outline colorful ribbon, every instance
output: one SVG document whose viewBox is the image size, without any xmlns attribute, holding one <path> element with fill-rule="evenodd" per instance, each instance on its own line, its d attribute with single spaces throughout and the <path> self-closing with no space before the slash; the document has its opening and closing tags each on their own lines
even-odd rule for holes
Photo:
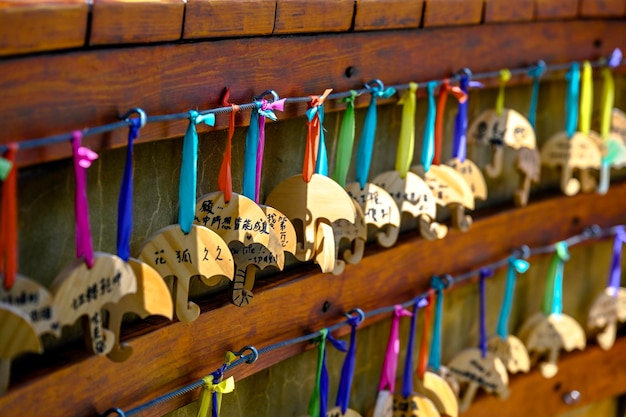
<svg viewBox="0 0 626 417">
<path fill-rule="evenodd" d="M 351 328 L 350 343 L 342 368 L 338 390 L 336 401 L 336 406 L 341 409 L 342 414 L 345 414 L 349 404 L 351 390 L 355 367 L 356 355 L 356 334 L 357 328 L 362 321 L 363 316 L 359 315 L 349 317 L 348 322 Z"/>
<path fill-rule="evenodd" d="M 308 125 L 302 176 L 304 181 L 308 183 L 311 179 L 314 172 L 317 166 L 317 162 L 320 145 L 321 125 L 319 107 L 322 106 L 326 98 L 332 91 L 332 89 L 326 89 L 321 96 L 311 96 L 311 100 L 307 114 L 307 127 Z"/>
<path fill-rule="evenodd" d="M 18 143 L 12 143 L 7 146 L 7 151 L 3 160 L 8 168 L 2 189 L 1 205 L 2 209 L 0 221 L 0 271 L 4 276 L 4 288 L 9 291 L 14 284 L 17 275 L 18 263 L 17 236 L 17 223 L 18 219 L 17 200 L 17 168 L 15 164 L 15 159 L 18 149 Z"/>
<path fill-rule="evenodd" d="M 611 67 L 605 67 L 602 69 L 603 83 L 602 103 L 601 114 L 601 125 L 600 132 L 605 141 L 607 148 L 607 155 L 602 158 L 600 173 L 600 179 L 597 190 L 599 194 L 606 194 L 609 188 L 610 182 L 610 167 L 612 163 L 620 154 L 619 147 L 615 141 L 610 139 L 612 110 L 613 110 L 615 89 Z"/>
<path fill-rule="evenodd" d="M 333 179 L 343 187 L 345 187 L 347 174 L 352 156 L 355 133 L 355 128 L 354 103 L 357 93 L 355 90 L 350 90 L 350 97 L 345 98 L 341 101 L 348 103 L 340 126 L 336 159 L 333 175 Z"/>
<path fill-rule="evenodd" d="M 316 376 L 316 383 L 311 397 L 309 402 L 308 413 L 310 417 L 326 417 L 327 412 L 329 379 L 326 364 L 326 340 L 330 341 L 335 348 L 343 352 L 348 351 L 345 342 L 335 339 L 328 334 L 328 329 L 325 328 L 320 331 L 321 335 L 319 339 L 318 350 L 318 362 Z"/>
<path fill-rule="evenodd" d="M 579 131 L 586 135 L 590 133 L 591 129 L 591 125 L 593 101 L 593 87 L 592 68 L 589 61 L 584 61 L 582 72 L 582 85 L 580 95 L 579 120 Z"/>
<path fill-rule="evenodd" d="M 498 320 L 496 333 L 502 340 L 506 339 L 509 333 L 508 326 L 514 295 L 516 283 L 516 273 L 525 273 L 528 269 L 530 265 L 527 261 L 514 257 L 510 257 L 508 263 L 507 276 L 504 296 L 501 307 Z"/>
<path fill-rule="evenodd" d="M 229 119 L 229 126 L 227 143 L 218 178 L 218 189 L 224 193 L 224 199 L 226 203 L 229 203 L 232 197 L 232 181 L 231 158 L 232 139 L 235 129 L 235 120 L 236 114 L 239 110 L 239 106 L 235 104 L 229 103 L 230 90 L 226 89 L 222 102 L 223 107 L 231 106 L 232 110 Z"/>
<path fill-rule="evenodd" d="M 425 172 L 429 171 L 434 155 L 434 139 L 435 123 L 436 107 L 434 95 L 435 88 L 437 87 L 437 81 L 432 81 L 427 84 L 428 107 L 423 137 L 423 144 L 421 158 L 422 165 Z"/>
<path fill-rule="evenodd" d="M 377 100 L 379 97 L 388 98 L 395 94 L 395 89 L 391 87 L 385 89 L 381 82 L 377 81 L 380 85 L 374 86 L 365 85 L 371 94 L 371 98 L 365 118 L 364 125 L 357 153 L 356 162 L 356 179 L 360 184 L 363 190 L 368 179 L 372 156 L 375 138 L 377 121 Z"/>
<path fill-rule="evenodd" d="M 215 115 L 211 113 L 205 115 L 201 115 L 194 109 L 189 112 L 189 124 L 183 140 L 183 146 L 181 167 L 179 183 L 179 225 L 184 233 L 188 234 L 191 230 L 195 216 L 196 193 L 197 181 L 198 134 L 197 136 L 196 124 L 203 123 L 213 127 L 215 120 Z"/>
<path fill-rule="evenodd" d="M 259 115 L 258 120 L 259 125 L 258 132 L 258 142 L 256 162 L 255 189 L 254 201 L 258 204 L 260 196 L 260 185 L 262 172 L 265 140 L 265 124 L 267 117 L 273 121 L 278 120 L 273 110 L 284 111 L 285 98 L 272 102 L 262 99 L 260 108 L 258 110 Z"/>
<path fill-rule="evenodd" d="M 500 116 L 504 110 L 505 92 L 506 85 L 511 78 L 512 75 L 509 69 L 502 69 L 500 72 L 500 83 L 499 90 L 496 102 L 495 110 L 497 115 Z"/>
<path fill-rule="evenodd" d="M 464 162 L 466 158 L 466 153 L 467 149 L 466 145 L 467 141 L 466 134 L 468 126 L 468 108 L 469 102 L 468 98 L 469 82 L 469 77 L 466 73 L 460 76 L 459 87 L 462 92 L 466 94 L 467 98 L 464 102 L 459 101 L 455 121 L 453 137 L 453 144 L 452 157 L 458 159 L 462 162 Z"/>
<path fill-rule="evenodd" d="M 445 109 L 447 100 L 448 92 L 451 92 L 457 99 L 460 103 L 464 103 L 467 99 L 467 94 L 462 91 L 460 87 L 450 86 L 448 79 L 444 79 L 439 89 L 435 121 L 434 142 L 434 149 L 433 164 L 438 166 L 441 162 L 441 157 L 443 142 L 443 137 L 445 114 Z"/>
<path fill-rule="evenodd" d="M 242 194 L 248 198 L 254 201 L 256 197 L 256 183 L 257 161 L 259 138 L 259 111 L 262 104 L 260 101 L 255 101 L 255 107 L 252 109 L 250 118 L 249 127 L 246 136 L 246 146 L 244 156 L 244 167 L 242 183 Z"/>
<path fill-rule="evenodd" d="M 90 167 L 92 162 L 98 158 L 98 154 L 87 148 L 81 146 L 82 134 L 80 131 L 74 131 L 72 144 L 73 148 L 73 152 L 75 180 L 75 205 L 76 227 L 76 255 L 78 258 L 83 257 L 89 269 L 93 266 L 93 252 L 92 241 L 89 222 L 89 213 L 87 195 L 87 189 L 86 170 Z"/>
<path fill-rule="evenodd" d="M 542 307 L 543 313 L 547 316 L 551 314 L 555 314 L 557 315 L 562 313 L 562 294 L 563 276 L 564 262 L 569 260 L 569 255 L 567 243 L 563 241 L 555 244 L 555 252 L 552 258 L 548 274 Z"/>
<path fill-rule="evenodd" d="M 568 84 L 567 89 L 565 108 L 566 117 L 565 122 L 565 129 L 567 137 L 571 139 L 576 131 L 578 116 L 578 103 L 579 95 L 580 73 L 580 67 L 577 62 L 573 62 L 570 67 L 570 68 L 566 74 L 565 78 Z"/>
<path fill-rule="evenodd" d="M 234 378 L 232 376 L 223 381 L 221 379 L 227 367 L 237 357 L 231 352 L 227 352 L 225 362 L 223 366 L 215 372 L 206 377 L 202 378 L 204 384 L 200 396 L 200 403 L 197 417 L 208 417 L 209 407 L 211 410 L 211 417 L 218 417 L 221 407 L 222 395 L 224 394 L 233 392 L 235 388 Z"/>
<path fill-rule="evenodd" d="M 487 346 L 488 342 L 487 338 L 486 315 L 486 291 L 485 282 L 486 278 L 493 276 L 494 272 L 492 268 L 481 268 L 479 272 L 479 346 L 482 358 L 486 358 L 487 354 Z"/>
<path fill-rule="evenodd" d="M 612 296 L 617 297 L 621 282 L 621 270 L 622 250 L 622 246 L 626 241 L 626 232 L 623 226 L 618 226 L 614 239 L 612 259 L 607 286 L 610 289 Z"/>
<path fill-rule="evenodd" d="M 433 326 L 433 335 L 431 340 L 430 353 L 428 363 L 428 367 L 435 372 L 439 372 L 441 365 L 441 350 L 442 328 L 443 302 L 443 291 L 446 285 L 440 277 L 434 277 L 431 281 L 431 286 L 434 290 L 436 294 L 435 315 Z"/>
<path fill-rule="evenodd" d="M 319 121 L 319 141 L 315 169 L 315 173 L 325 176 L 328 176 L 328 158 L 327 149 L 325 143 L 324 126 L 323 128 L 324 118 L 324 106 L 323 103 L 318 106 L 308 109 L 306 113 L 309 122 L 311 122 L 313 117 L 317 117 Z"/>
<path fill-rule="evenodd" d="M 537 127 L 536 126 L 536 116 L 537 110 L 540 81 L 541 76 L 545 73 L 546 65 L 544 61 L 539 61 L 533 69 L 529 70 L 528 75 L 533 78 L 533 84 L 529 112 L 528 120 L 533 128 Z"/>
<path fill-rule="evenodd" d="M 423 298 L 415 299 L 414 309 L 412 314 L 407 345 L 406 356 L 404 365 L 404 369 L 402 387 L 402 394 L 405 399 L 413 394 L 413 355 L 415 342 L 416 324 L 418 312 L 419 308 L 423 307 L 427 304 L 427 300 Z"/>
<path fill-rule="evenodd" d="M 396 305 L 395 308 L 392 319 L 389 339 L 385 356 L 382 368 L 382 372 L 378 390 L 382 391 L 386 389 L 393 393 L 395 390 L 395 381 L 397 369 L 397 364 L 400 347 L 399 332 L 400 318 L 404 316 L 410 316 L 413 314 L 406 310 L 400 305 Z"/>
<path fill-rule="evenodd" d="M 428 291 L 427 304 L 425 308 L 422 336 L 418 361 L 418 366 L 417 371 L 419 379 L 423 379 L 427 368 L 428 358 L 429 355 L 428 350 L 428 339 L 432 329 L 432 316 L 434 296 L 435 292 L 432 288 Z"/>
<path fill-rule="evenodd" d="M 402 111 L 401 127 L 397 152 L 395 168 L 400 174 L 400 178 L 405 178 L 410 168 L 413 159 L 415 136 L 415 121 L 416 95 L 418 87 L 417 83 L 411 82 L 408 89 L 403 92 L 398 104 L 403 106 Z"/>
<path fill-rule="evenodd" d="M 125 167 L 123 175 L 118 203 L 117 252 L 118 257 L 127 262 L 130 257 L 130 241 L 132 233 L 133 217 L 133 145 L 141 126 L 141 120 L 138 118 L 129 118 L 130 124 L 128 136 L 127 151 Z"/>
</svg>

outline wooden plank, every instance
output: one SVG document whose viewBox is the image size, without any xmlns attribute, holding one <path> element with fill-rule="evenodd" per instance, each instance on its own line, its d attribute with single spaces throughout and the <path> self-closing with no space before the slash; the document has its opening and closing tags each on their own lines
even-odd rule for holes
<svg viewBox="0 0 626 417">
<path fill-rule="evenodd" d="M 571 19 L 576 17 L 578 12 L 578 6 L 579 0 L 535 0 L 535 19 Z"/>
<path fill-rule="evenodd" d="M 483 11 L 483 0 L 425 0 L 424 13 L 424 27 L 464 25 L 478 24 L 481 22 Z"/>
<path fill-rule="evenodd" d="M 587 17 L 623 17 L 626 13 L 626 0 L 581 0 L 580 7 L 580 16 Z"/>
<path fill-rule="evenodd" d="M 188 39 L 214 37 L 226 37 L 260 35 L 269 35 L 273 31 L 276 6 L 276 1 L 258 0 L 187 0 L 183 38 Z"/>
<path fill-rule="evenodd" d="M 303 33 L 326 32 L 343 32 L 348 31 L 351 27 L 354 10 L 354 0 L 318 0 L 314 1 L 306 0 L 277 0 L 274 34 Z"/>
<path fill-rule="evenodd" d="M 185 4 L 183 0 L 94 0 L 92 8 L 92 20 L 89 44 L 94 45 L 142 43 L 179 40 L 181 37 Z"/>
<path fill-rule="evenodd" d="M 57 415 L 76 417 L 101 412 L 113 405 L 127 409 L 198 379 L 219 367 L 226 349 L 238 349 L 249 343 L 259 348 L 331 325 L 343 319 L 343 312 L 358 307 L 367 310 L 404 301 L 425 291 L 432 275 L 463 272 L 507 256 L 511 250 L 525 244 L 536 246 L 556 242 L 581 231 L 587 226 L 595 223 L 604 226 L 617 224 L 624 221 L 623 199 L 626 194 L 626 183 L 612 185 L 607 195 L 586 194 L 573 197 L 559 196 L 518 209 L 502 209 L 483 217 L 478 212 L 477 219 L 468 232 L 450 231 L 445 240 L 425 241 L 413 232 L 403 236 L 394 247 L 386 250 L 369 247 L 359 266 L 347 267 L 342 277 L 319 273 L 317 269 L 300 268 L 264 281 L 254 290 L 255 300 L 243 310 L 229 303 L 226 294 L 220 294 L 201 305 L 203 313 L 192 323 L 163 323 L 147 328 L 146 324 L 126 339 L 134 348 L 132 360 L 121 364 L 99 357 L 85 357 L 84 353 L 63 352 L 61 357 L 30 358 L 14 369 L 15 378 L 22 375 L 0 400 L 0 410 L 19 410 L 24 415 L 37 415 L 40 405 L 38 399 L 46 398 L 46 407 Z M 274 364 L 304 349 L 304 344 L 266 354 L 254 365 L 236 368 L 234 375 L 237 380 Z M 160 415 L 191 401 L 191 396 L 184 396 L 151 409 L 141 415 Z M 364 322 L 369 325 L 386 317 L 378 316 Z M 419 254 L 419 269 L 415 269 L 415 254 Z M 454 254 L 454 258 L 440 257 L 443 252 Z M 322 307 L 327 301 L 329 308 L 324 311 Z M 626 384 L 619 384 L 620 389 L 626 389 Z M 537 227 L 539 217 L 543 226 Z M 27 378 L 35 372 L 38 376 Z"/>
<path fill-rule="evenodd" d="M 546 380 L 537 369 L 526 375 L 512 376 L 510 384 L 511 396 L 504 401 L 491 396 L 484 395 L 476 399 L 468 411 L 462 414 L 462 417 L 530 415 L 534 417 L 551 417 L 559 415 L 580 406 L 620 395 L 626 392 L 626 357 L 623 353 L 626 349 L 626 337 L 619 338 L 608 353 L 597 346 L 592 346 L 583 351 L 562 355 L 559 360 L 559 373 L 554 377 Z M 581 395 L 580 400 L 577 404 L 569 405 L 563 400 L 564 395 L 576 389 Z"/>
<path fill-rule="evenodd" d="M 519 21 L 528 21 L 533 20 L 534 12 L 534 0 L 518 0 L 514 1 L 506 0 L 486 0 L 485 5 L 485 13 L 484 22 L 487 23 L 508 22 Z"/>
<path fill-rule="evenodd" d="M 28 0 L 24 1 L 16 0 L 0 1 L 0 52 L 0 56 L 67 48 L 82 47 L 85 42 L 89 9 L 87 2 L 82 0 Z"/>
<path fill-rule="evenodd" d="M 102 49 L 61 54 L 7 59 L 0 62 L 0 90 L 4 94 L 0 104 L 0 142 L 21 141 L 113 122 L 130 108 L 140 106 L 150 115 L 184 112 L 190 109 L 218 107 L 224 86 L 231 86 L 231 99 L 237 103 L 247 103 L 256 94 L 273 87 L 283 96 L 303 96 L 322 93 L 325 88 L 332 87 L 338 92 L 360 87 L 368 80 L 379 78 L 389 85 L 440 78 L 468 65 L 475 73 L 504 67 L 515 68 L 542 59 L 549 63 L 560 63 L 608 55 L 616 46 L 626 51 L 626 25 L 618 21 L 568 21 L 469 26 L 449 28 L 365 32 L 308 36 L 252 38 L 114 49 Z M 38 163 L 71 156 L 69 143 L 19 152 L 19 165 Z M 138 142 L 163 139 L 184 134 L 187 122 L 151 123 L 142 130 Z M 121 129 L 109 134 L 85 138 L 85 144 L 97 150 L 123 146 L 127 143 L 127 130 Z M 302 115 L 305 106 L 288 105 L 280 119 Z M 219 115 L 217 119 L 218 128 L 228 126 L 228 115 Z M 437 64 L 424 60 L 423 56 L 437 56 Z M 402 56 L 405 65 L 390 65 Z M 336 103 L 330 101 L 325 108 L 331 112 Z M 243 112 L 240 120 L 248 120 L 247 114 Z"/>
<path fill-rule="evenodd" d="M 354 30 L 359 31 L 365 30 L 388 29 L 415 28 L 420 26 L 424 4 L 424 0 L 391 0 L 382 2 L 379 0 L 357 0 Z"/>
</svg>

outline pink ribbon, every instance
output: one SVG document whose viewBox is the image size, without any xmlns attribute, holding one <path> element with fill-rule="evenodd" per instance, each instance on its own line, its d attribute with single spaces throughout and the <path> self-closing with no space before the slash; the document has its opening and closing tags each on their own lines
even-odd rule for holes
<svg viewBox="0 0 626 417">
<path fill-rule="evenodd" d="M 75 209 L 76 231 L 76 253 L 78 258 L 83 257 L 89 268 L 93 267 L 93 251 L 89 220 L 88 200 L 87 199 L 86 169 L 90 167 L 92 162 L 98 158 L 98 154 L 87 148 L 81 146 L 82 134 L 80 131 L 74 131 L 72 144 L 73 148 L 75 183 Z"/>
<path fill-rule="evenodd" d="M 385 358 L 383 364 L 381 378 L 378 390 L 382 391 L 386 389 L 393 393 L 395 390 L 395 383 L 398 359 L 400 348 L 399 332 L 400 318 L 413 316 L 411 312 L 405 309 L 400 305 L 396 305 L 392 320 L 389 339 Z M 406 354 L 411 354 L 410 352 Z"/>
<path fill-rule="evenodd" d="M 285 99 L 281 99 L 274 102 L 269 102 L 264 99 L 261 100 L 261 107 L 259 110 L 259 117 L 258 121 L 259 125 L 259 138 L 257 152 L 256 175 L 255 202 L 259 204 L 260 190 L 260 184 L 264 152 L 265 134 L 265 122 L 267 117 L 275 121 L 276 117 L 273 112 L 273 110 L 283 111 L 284 109 Z"/>
</svg>

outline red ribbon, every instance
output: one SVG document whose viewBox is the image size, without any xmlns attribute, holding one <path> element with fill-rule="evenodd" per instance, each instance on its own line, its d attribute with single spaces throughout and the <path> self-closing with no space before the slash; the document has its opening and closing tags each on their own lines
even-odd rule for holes
<svg viewBox="0 0 626 417">
<path fill-rule="evenodd" d="M 2 190 L 2 199 L 1 203 L 2 211 L 0 222 L 0 255 L 2 259 L 0 263 L 0 269 L 4 274 L 4 288 L 10 291 L 16 279 L 18 264 L 17 240 L 17 169 L 15 166 L 15 158 L 18 148 L 17 143 L 10 143 L 4 158 L 11 162 L 11 167 L 5 180 Z"/>
<path fill-rule="evenodd" d="M 467 99 L 467 94 L 461 90 L 461 88 L 457 86 L 450 86 L 449 80 L 445 79 L 440 86 L 436 112 L 434 144 L 435 147 L 434 152 L 433 165 L 440 165 L 443 137 L 444 116 L 446 103 L 448 92 L 450 92 L 457 98 L 460 103 L 464 103 Z"/>
<path fill-rule="evenodd" d="M 230 115 L 227 145 L 222 162 L 218 178 L 218 189 L 224 193 L 224 199 L 226 203 L 230 202 L 232 195 L 232 184 L 231 161 L 231 154 L 232 138 L 234 134 L 235 126 L 235 118 L 236 114 L 239 110 L 239 106 L 229 102 L 230 91 L 227 87 L 222 100 L 222 104 L 224 107 L 231 106 L 232 110 Z"/>
<path fill-rule="evenodd" d="M 421 344 L 418 361 L 418 366 L 417 370 L 419 379 L 423 379 L 427 368 L 428 356 L 428 340 L 432 326 L 432 315 L 434 300 L 434 290 L 431 288 L 428 293 L 428 303 L 425 309 Z"/>
</svg>

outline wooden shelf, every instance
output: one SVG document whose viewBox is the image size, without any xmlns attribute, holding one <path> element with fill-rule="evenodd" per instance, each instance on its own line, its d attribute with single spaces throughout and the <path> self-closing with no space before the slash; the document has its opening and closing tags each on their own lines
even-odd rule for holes
<svg viewBox="0 0 626 417">
<path fill-rule="evenodd" d="M 45 355 L 42 361 L 50 365 L 34 368 L 16 367 L 13 376 L 22 375 L 24 379 L 15 381 L 6 395 L 0 398 L 0 410 L 19 410 L 24 415 L 35 415 L 40 411 L 41 398 L 46 398 L 46 408 L 55 415 L 71 417 L 88 416 L 116 405 L 127 409 L 196 380 L 220 366 L 225 350 L 235 350 L 250 344 L 259 348 L 308 333 L 343 320 L 343 313 L 357 307 L 367 310 L 404 301 L 425 291 L 432 275 L 464 272 L 507 256 L 511 250 L 524 244 L 536 246 L 552 243 L 582 231 L 591 224 L 607 226 L 624 222 L 623 202 L 626 195 L 626 183 L 614 184 L 606 196 L 593 194 L 570 197 L 560 196 L 536 202 L 525 208 L 499 210 L 494 214 L 480 213 L 468 233 L 452 231 L 441 241 L 425 241 L 412 232 L 405 234 L 393 248 L 385 250 L 369 246 L 361 264 L 347 267 L 341 276 L 320 273 L 314 268 L 305 266 L 258 283 L 252 304 L 242 309 L 229 304 L 225 294 L 220 294 L 201 304 L 203 313 L 192 323 L 163 323 L 149 327 L 144 323 L 125 337 L 135 351 L 128 363 L 114 363 L 103 357 L 87 356 L 81 351 L 64 351 L 61 356 Z M 234 374 L 238 380 L 303 351 L 305 345 L 295 345 L 261 356 L 255 365 L 236 368 Z M 154 408 L 144 415 L 162 414 L 191 401 L 195 394 L 188 394 Z M 582 387 L 591 370 L 576 375 L 570 369 L 567 382 Z M 593 349 L 582 354 L 590 360 L 619 361 L 609 353 L 597 360 Z M 626 390 L 626 384 L 617 384 L 607 396 Z M 454 254 L 454 258 L 443 262 L 439 255 L 444 252 Z M 386 317 L 378 316 L 363 323 L 369 325 Z M 626 342 L 621 342 L 612 352 L 617 352 Z M 27 361 L 30 366 L 39 362 L 34 358 Z M 542 226 L 536 227 L 539 218 Z"/>
</svg>

